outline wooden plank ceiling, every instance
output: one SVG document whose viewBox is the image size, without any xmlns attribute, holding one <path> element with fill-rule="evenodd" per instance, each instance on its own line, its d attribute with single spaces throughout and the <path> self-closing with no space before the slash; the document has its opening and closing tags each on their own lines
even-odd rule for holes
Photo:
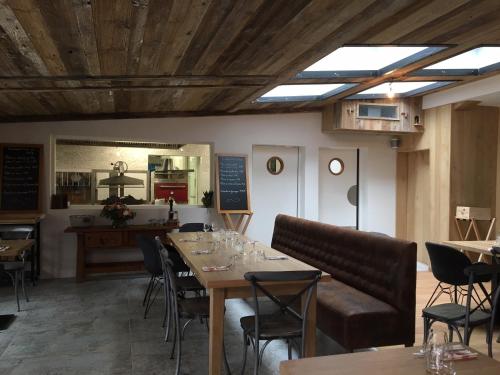
<svg viewBox="0 0 500 375">
<path fill-rule="evenodd" d="M 0 0 L 0 121 L 15 121 L 228 114 L 274 112 L 310 111 L 386 80 L 405 79 L 406 74 L 432 62 L 482 44 L 500 44 L 500 2 L 496 0 L 457 0 L 445 2 L 439 0 L 108 0 Z M 450 45 L 447 50 L 390 74 L 363 81 L 359 87 L 320 102 L 294 103 L 254 103 L 255 99 L 278 84 L 292 80 L 297 73 L 337 48 L 349 44 L 419 44 Z"/>
</svg>

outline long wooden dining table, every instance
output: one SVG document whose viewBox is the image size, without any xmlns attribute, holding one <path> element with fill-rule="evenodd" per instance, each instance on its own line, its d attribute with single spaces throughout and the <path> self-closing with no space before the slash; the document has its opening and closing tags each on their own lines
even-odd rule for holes
<svg viewBox="0 0 500 375">
<path fill-rule="evenodd" d="M 255 255 L 244 255 L 233 261 L 236 250 L 226 245 L 214 250 L 214 234 L 210 232 L 206 233 L 168 233 L 172 246 L 174 246 L 200 282 L 209 291 L 210 303 L 209 358 L 209 375 L 221 374 L 223 346 L 225 299 L 246 298 L 253 296 L 250 283 L 244 279 L 244 273 L 252 271 L 286 271 L 315 270 L 315 268 L 294 258 L 268 260 Z M 314 289 L 306 319 L 307 329 L 305 344 L 305 352 L 307 358 L 315 355 L 316 327 L 316 289 Z M 267 285 L 272 292 L 281 295 L 288 295 L 298 293 L 305 284 L 301 282 L 287 283 L 274 282 Z M 255 252 L 262 251 L 268 257 L 283 256 L 284 254 L 258 242 L 255 245 Z M 204 266 L 224 266 L 232 263 L 228 270 L 208 272 L 202 270 Z M 330 280 L 330 275 L 323 273 L 320 281 Z M 195 254 L 201 250 L 210 250 L 210 254 Z"/>
</svg>

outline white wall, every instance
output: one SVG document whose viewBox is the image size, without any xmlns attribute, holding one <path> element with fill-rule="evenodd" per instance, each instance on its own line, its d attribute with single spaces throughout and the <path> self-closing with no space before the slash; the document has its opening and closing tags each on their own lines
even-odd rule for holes
<svg viewBox="0 0 500 375">
<path fill-rule="evenodd" d="M 213 143 L 215 153 L 244 153 L 251 156 L 253 145 L 290 145 L 302 147 L 305 173 L 302 177 L 304 202 L 300 206 L 305 218 L 315 220 L 318 216 L 318 160 L 319 148 L 351 147 L 361 149 L 360 162 L 360 229 L 381 232 L 393 235 L 395 230 L 395 153 L 389 146 L 389 136 L 345 133 L 332 135 L 321 133 L 321 113 L 316 113 L 294 114 L 209 117 L 85 121 L 0 124 L 0 142 L 43 143 L 45 147 L 46 176 L 46 206 L 48 205 L 50 193 L 49 189 L 53 158 L 51 147 L 51 136 L 66 136 L 115 140 L 178 143 Z M 68 215 L 81 213 L 82 209 L 71 208 L 67 210 L 46 210 L 47 217 L 42 224 L 42 270 L 44 277 L 74 277 L 76 244 L 74 235 L 62 233 L 68 223 Z M 194 207 L 183 207 L 180 211 L 181 222 L 206 220 L 207 209 Z M 134 222 L 143 224 L 153 215 L 165 215 L 164 208 L 137 208 L 139 213 Z M 99 210 L 88 208 L 83 212 L 98 214 Z M 249 174 L 253 170 L 249 164 Z"/>
</svg>

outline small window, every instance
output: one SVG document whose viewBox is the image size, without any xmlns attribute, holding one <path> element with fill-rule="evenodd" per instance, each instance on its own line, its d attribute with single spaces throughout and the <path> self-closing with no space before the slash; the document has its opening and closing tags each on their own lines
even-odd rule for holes
<svg viewBox="0 0 500 375">
<path fill-rule="evenodd" d="M 274 157 L 269 158 L 266 165 L 268 172 L 273 175 L 277 175 L 281 173 L 283 171 L 284 167 L 284 163 L 282 159 L 276 156 L 272 156 Z"/>
<path fill-rule="evenodd" d="M 358 104 L 358 118 L 377 119 L 391 120 L 398 121 L 399 117 L 398 105 L 371 104 Z"/>
<path fill-rule="evenodd" d="M 328 166 L 330 173 L 331 173 L 336 176 L 342 174 L 344 170 L 344 163 L 341 159 L 337 158 L 332 158 L 334 159 L 331 159 L 328 165 Z"/>
</svg>

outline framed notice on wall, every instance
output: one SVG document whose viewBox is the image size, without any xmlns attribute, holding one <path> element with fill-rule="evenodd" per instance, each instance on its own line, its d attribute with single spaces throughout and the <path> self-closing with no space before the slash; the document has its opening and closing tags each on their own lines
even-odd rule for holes
<svg viewBox="0 0 500 375">
<path fill-rule="evenodd" d="M 43 154 L 43 145 L 29 144 L 0 144 L 0 212 L 27 213 L 37 213 L 42 211 L 41 203 L 42 199 Z"/>
<path fill-rule="evenodd" d="M 217 208 L 219 213 L 240 213 L 242 214 L 251 212 L 250 205 L 250 199 L 248 178 L 247 159 L 247 155 L 229 154 L 216 154 L 216 200 Z"/>
</svg>

